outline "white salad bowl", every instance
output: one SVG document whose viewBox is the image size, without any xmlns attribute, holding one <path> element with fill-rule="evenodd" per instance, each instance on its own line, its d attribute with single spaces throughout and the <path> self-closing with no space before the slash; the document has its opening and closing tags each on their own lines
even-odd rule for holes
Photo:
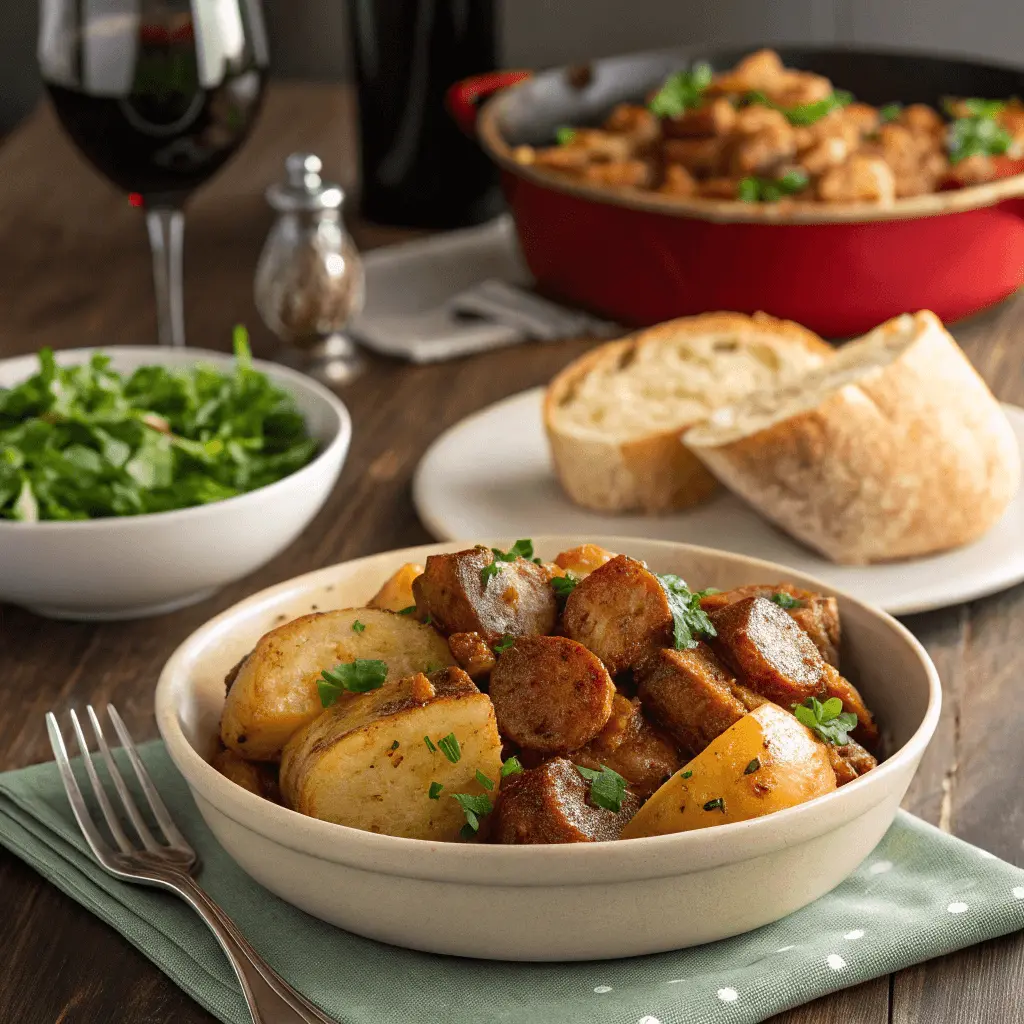
<svg viewBox="0 0 1024 1024">
<path fill-rule="evenodd" d="M 0 602 L 14 603 L 52 617 L 91 620 L 114 620 L 143 617 L 170 611 L 201 600 L 223 586 L 258 569 L 289 545 L 322 507 L 338 478 L 351 440 L 351 422 L 347 409 L 332 393 L 303 374 L 275 364 L 255 360 L 253 366 L 293 396 L 310 434 L 322 444 L 313 460 L 297 472 L 263 488 L 212 504 L 160 513 L 79 521 L 21 522 L 0 519 Z M 177 367 L 206 363 L 228 370 L 234 360 L 226 354 L 194 349 L 175 350 L 154 346 L 112 346 L 105 350 L 114 369 L 125 374 L 147 364 Z M 0 360 L 0 388 L 16 385 L 39 370 L 36 355 Z M 86 362 L 96 350 L 82 349 L 56 353 L 61 366 Z"/>
<path fill-rule="evenodd" d="M 593 844 L 510 846 L 443 843 L 373 834 L 303 816 L 240 788 L 210 767 L 225 690 L 224 677 L 262 634 L 285 619 L 311 611 L 363 605 L 399 565 L 460 547 L 453 542 L 385 553 L 312 572 L 258 593 L 205 624 L 180 646 L 163 669 L 156 692 L 156 720 L 170 755 L 187 782 L 204 819 L 227 852 L 262 886 L 312 915 L 356 933 L 393 944 L 439 953 L 508 960 L 568 960 L 624 957 L 684 947 L 728 937 L 780 919 L 832 889 L 856 869 L 887 831 L 937 724 L 942 696 L 937 672 L 922 646 L 893 617 L 841 594 L 843 669 L 860 687 L 879 720 L 889 757 L 876 769 L 831 794 L 759 819 L 673 835 Z M 817 591 L 829 591 L 814 579 L 772 563 L 688 545 L 637 539 L 554 536 L 533 539 L 538 555 L 549 558 L 588 539 L 645 561 L 657 572 L 677 574 L 702 588 L 788 580 Z"/>
</svg>

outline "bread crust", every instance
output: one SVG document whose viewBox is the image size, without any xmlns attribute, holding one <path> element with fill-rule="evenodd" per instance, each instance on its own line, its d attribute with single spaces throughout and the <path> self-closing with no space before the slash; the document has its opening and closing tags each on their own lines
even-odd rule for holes
<svg viewBox="0 0 1024 1024">
<path fill-rule="evenodd" d="M 637 352 L 684 338 L 724 333 L 768 335 L 800 349 L 827 357 L 833 354 L 832 348 L 814 333 L 797 324 L 760 313 L 749 316 L 740 313 L 720 312 L 672 320 L 594 348 L 561 371 L 549 384 L 543 405 L 543 417 L 557 477 L 570 499 L 583 507 L 606 512 L 639 511 L 658 514 L 690 507 L 708 499 L 718 489 L 715 477 L 679 440 L 680 435 L 694 420 L 626 442 L 582 433 L 563 422 L 559 413 L 561 404 L 570 397 L 579 383 L 597 368 L 631 360 Z"/>
<path fill-rule="evenodd" d="M 863 564 L 921 556 L 971 543 L 999 520 L 1020 484 L 1020 453 L 1010 424 L 991 392 L 933 312 L 924 311 L 888 322 L 856 345 L 875 337 L 908 337 L 909 343 L 895 360 L 825 395 L 816 406 L 742 435 L 716 440 L 713 426 L 686 432 L 684 442 L 723 483 L 790 534 L 839 564 Z"/>
</svg>

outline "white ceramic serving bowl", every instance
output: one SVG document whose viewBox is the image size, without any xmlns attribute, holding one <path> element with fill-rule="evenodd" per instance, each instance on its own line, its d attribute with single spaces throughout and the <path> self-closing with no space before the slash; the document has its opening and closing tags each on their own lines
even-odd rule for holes
<svg viewBox="0 0 1024 1024">
<path fill-rule="evenodd" d="M 397 566 L 460 547 L 452 542 L 386 553 L 319 570 L 258 593 L 204 625 L 180 646 L 163 669 L 156 692 L 156 720 L 172 759 L 185 778 L 205 820 L 228 853 L 261 885 L 312 915 L 362 935 L 416 949 L 490 959 L 561 960 L 624 957 L 684 947 L 745 932 L 786 916 L 835 887 L 861 863 L 887 831 L 937 724 L 941 700 L 939 677 L 925 650 L 903 626 L 884 613 L 840 594 L 844 670 L 859 684 L 882 727 L 891 756 L 871 773 L 831 794 L 763 818 L 675 835 L 606 843 L 541 846 L 493 846 L 411 840 L 368 833 L 306 817 L 252 795 L 220 775 L 206 761 L 216 742 L 226 673 L 273 625 L 311 610 L 361 606 Z M 815 590 L 828 590 L 812 578 L 763 561 L 694 546 L 637 539 L 555 536 L 533 539 L 538 553 L 545 558 L 588 539 L 646 561 L 655 571 L 676 573 L 702 588 L 788 580 Z M 509 539 L 489 542 L 507 548 Z"/>
<path fill-rule="evenodd" d="M 293 396 L 311 434 L 323 445 L 315 458 L 301 470 L 267 487 L 213 504 L 156 514 L 80 521 L 24 523 L 0 519 L 0 602 L 15 603 L 52 617 L 95 620 L 136 618 L 166 612 L 201 600 L 223 586 L 261 567 L 290 544 L 322 507 L 338 478 L 351 440 L 351 422 L 347 409 L 332 393 L 303 374 L 275 364 L 258 361 L 253 365 Z M 116 370 L 127 373 L 143 365 L 184 366 L 202 362 L 226 368 L 233 362 L 229 355 L 194 349 L 177 350 L 153 346 L 113 346 L 104 350 Z M 33 355 L 0 361 L 0 388 L 15 385 L 38 371 L 38 358 Z M 60 364 L 85 363 L 96 350 L 82 349 L 56 353 Z"/>
</svg>

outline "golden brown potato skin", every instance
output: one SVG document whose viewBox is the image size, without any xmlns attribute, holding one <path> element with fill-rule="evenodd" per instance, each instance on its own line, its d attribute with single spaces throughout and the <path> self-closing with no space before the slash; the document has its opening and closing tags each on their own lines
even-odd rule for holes
<svg viewBox="0 0 1024 1024">
<path fill-rule="evenodd" d="M 233 782 L 252 793 L 276 803 L 281 803 L 277 774 L 277 766 L 263 762 L 258 763 L 245 760 L 233 751 L 222 747 L 214 757 L 212 764 L 220 773 Z"/>
<path fill-rule="evenodd" d="M 639 800 L 627 790 L 619 813 L 588 804 L 589 784 L 570 761 L 564 758 L 556 758 L 536 768 L 506 778 L 502 783 L 500 795 L 490 821 L 490 841 L 502 844 L 531 844 L 611 841 L 619 838 L 623 828 L 639 807 Z"/>
<path fill-rule="evenodd" d="M 407 563 L 402 566 L 384 583 L 376 594 L 368 603 L 367 607 L 395 612 L 400 612 L 415 604 L 412 589 L 413 581 L 424 572 L 423 566 L 415 563 Z"/>
<path fill-rule="evenodd" d="M 481 635 L 475 632 L 454 633 L 447 639 L 452 655 L 464 671 L 475 680 L 487 679 L 494 667 L 497 659 L 492 649 Z"/>
<path fill-rule="evenodd" d="M 505 635 L 548 634 L 553 631 L 557 618 L 557 603 L 546 571 L 540 566 L 521 558 L 511 562 L 500 562 L 498 572 L 484 581 L 480 573 L 495 560 L 489 548 L 479 547 L 458 552 L 428 557 L 424 572 L 413 583 L 418 618 L 425 619 L 428 614 L 435 626 L 444 634 L 477 632 L 488 642 L 495 642 Z"/>
<path fill-rule="evenodd" d="M 638 696 L 651 717 L 666 730 L 689 756 L 695 756 L 723 732 L 742 717 L 748 710 L 732 691 L 735 680 L 705 643 L 699 641 L 697 647 L 686 650 L 662 649 L 646 664 L 638 689 Z"/>
<path fill-rule="evenodd" d="M 604 728 L 589 744 L 571 754 L 572 763 L 596 770 L 605 765 L 625 778 L 631 789 L 642 799 L 650 795 L 682 765 L 682 759 L 672 739 L 648 721 L 641 709 L 640 701 L 635 698 L 630 700 L 618 692 L 613 699 L 612 713 Z"/>
<path fill-rule="evenodd" d="M 666 595 L 657 577 L 640 562 L 623 555 L 618 555 L 588 575 L 568 596 L 563 617 L 563 634 L 584 645 L 601 659 L 612 675 L 640 665 L 657 650 L 672 645 L 673 618 Z"/>
<path fill-rule="evenodd" d="M 598 545 L 590 543 L 586 543 L 559 553 L 555 559 L 555 564 L 563 570 L 569 571 L 578 576 L 587 575 L 617 556 L 613 553 Z"/>
<path fill-rule="evenodd" d="M 546 754 L 569 753 L 585 745 L 600 733 L 610 717 L 616 688 L 602 662 L 581 644 L 563 637 L 541 636 L 520 636 L 499 658 L 490 678 L 489 691 L 501 735 L 524 749 Z"/>
</svg>

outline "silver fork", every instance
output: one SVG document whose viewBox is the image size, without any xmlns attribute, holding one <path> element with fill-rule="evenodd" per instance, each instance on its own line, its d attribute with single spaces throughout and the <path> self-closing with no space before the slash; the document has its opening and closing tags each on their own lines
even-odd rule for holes
<svg viewBox="0 0 1024 1024">
<path fill-rule="evenodd" d="M 336 1024 L 298 993 L 259 956 L 229 918 L 192 877 L 199 867 L 199 858 L 175 824 L 143 764 L 122 719 L 112 705 L 107 705 L 107 712 L 164 840 L 158 841 L 146 823 L 112 755 L 98 717 L 91 705 L 85 708 L 100 752 L 123 810 L 139 842 L 130 839 L 99 778 L 79 720 L 74 710 L 69 714 L 89 782 L 116 849 L 106 840 L 94 821 L 73 772 L 60 728 L 53 712 L 46 715 L 47 728 L 59 772 L 76 819 L 86 841 L 102 868 L 122 880 L 163 888 L 179 895 L 198 913 L 217 938 L 237 976 L 254 1024 Z"/>
</svg>

